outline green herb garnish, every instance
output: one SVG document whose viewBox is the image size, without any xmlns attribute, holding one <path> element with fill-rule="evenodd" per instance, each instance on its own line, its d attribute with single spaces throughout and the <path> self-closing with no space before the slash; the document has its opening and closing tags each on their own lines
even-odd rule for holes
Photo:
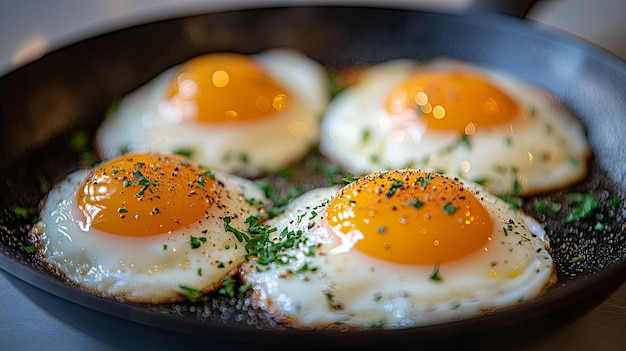
<svg viewBox="0 0 626 351">
<path fill-rule="evenodd" d="M 448 201 L 443 205 L 442 209 L 445 213 L 450 214 L 450 215 L 455 213 L 457 209 L 457 207 L 452 204 L 452 203 Z"/>
<path fill-rule="evenodd" d="M 593 192 L 589 192 L 585 194 L 576 193 L 570 195 L 569 199 L 572 203 L 576 205 L 572 212 L 565 220 L 566 223 L 570 223 L 591 217 L 594 213 L 600 209 L 601 207 L 600 203 L 595 199 Z"/>
<path fill-rule="evenodd" d="M 218 293 L 223 296 L 230 297 L 230 298 L 234 297 L 236 283 L 234 279 L 230 277 L 226 277 L 222 283 L 222 287 L 218 290 Z"/>
<path fill-rule="evenodd" d="M 249 241 L 249 236 L 239 230 L 235 228 L 230 225 L 232 219 L 229 215 L 223 218 L 224 226 L 225 231 L 233 233 L 239 242 Z"/>
<path fill-rule="evenodd" d="M 584 257 L 582 254 L 578 254 L 577 256 L 573 257 L 570 259 L 570 263 L 575 263 L 585 258 Z"/>
<path fill-rule="evenodd" d="M 174 149 L 173 154 L 184 157 L 189 158 L 190 158 L 193 156 L 194 152 L 194 150 L 190 148 L 181 148 L 176 150 L 175 151 Z"/>
<path fill-rule="evenodd" d="M 29 218 L 31 212 L 29 208 L 16 206 L 17 207 L 13 207 L 12 210 L 15 216 L 19 219 L 28 219 L 28 216 Z"/>
<path fill-rule="evenodd" d="M 534 207 L 537 211 L 545 216 L 549 214 L 549 212 L 555 213 L 559 211 L 561 209 L 561 205 L 557 203 L 550 204 L 546 201 L 545 200 L 541 200 L 536 202 L 535 201 Z"/>
<path fill-rule="evenodd" d="M 348 172 L 346 176 L 342 178 L 342 181 L 349 184 L 350 183 L 357 181 L 359 179 L 358 177 L 354 177 L 349 173 Z"/>
<path fill-rule="evenodd" d="M 417 198 L 415 198 L 406 203 L 406 205 L 415 207 L 417 209 L 422 207 L 423 205 L 424 207 L 424 203 Z"/>
<path fill-rule="evenodd" d="M 343 310 L 344 307 L 342 303 L 335 300 L 335 298 L 331 291 L 327 290 L 326 290 L 322 292 L 325 297 L 329 307 L 332 310 Z"/>
<path fill-rule="evenodd" d="M 403 181 L 398 179 L 393 179 L 391 182 L 390 188 L 389 189 L 385 195 L 386 198 L 389 198 L 393 196 L 399 188 L 403 186 Z"/>
<path fill-rule="evenodd" d="M 436 261 L 434 266 L 433 271 L 429 278 L 434 281 L 442 281 L 442 278 L 439 271 L 440 265 L 439 261 Z"/>
<path fill-rule="evenodd" d="M 198 303 L 203 302 L 204 298 L 202 291 L 189 287 L 180 285 L 179 288 L 181 291 L 181 293 L 189 302 L 194 303 Z"/>
<path fill-rule="evenodd" d="M 196 249 L 200 247 L 201 245 L 207 241 L 206 237 L 198 237 L 190 236 L 190 245 L 192 249 Z"/>
<path fill-rule="evenodd" d="M 416 179 L 413 185 L 417 185 L 420 184 L 421 186 L 421 188 L 423 191 L 430 182 L 432 176 L 431 173 L 427 173 L 425 177 L 423 177 L 421 176 Z"/>
<path fill-rule="evenodd" d="M 367 143 L 370 139 L 371 135 L 371 130 L 367 128 L 364 128 L 361 135 L 361 143 L 363 144 Z"/>
<path fill-rule="evenodd" d="M 20 243 L 20 247 L 22 250 L 23 251 L 29 254 L 31 254 L 35 252 L 36 250 L 36 246 L 32 245 L 30 245 L 26 246 Z"/>
</svg>

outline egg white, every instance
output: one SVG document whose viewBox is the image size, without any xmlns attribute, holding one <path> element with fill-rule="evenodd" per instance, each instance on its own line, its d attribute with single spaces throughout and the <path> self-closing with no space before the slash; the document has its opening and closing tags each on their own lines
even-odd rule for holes
<svg viewBox="0 0 626 351">
<path fill-rule="evenodd" d="M 279 114 L 262 120 L 239 123 L 204 125 L 200 123 L 181 123 L 173 113 L 163 106 L 162 101 L 167 85 L 178 67 L 173 67 L 162 73 L 145 85 L 124 97 L 116 108 L 109 113 L 97 132 L 96 147 L 103 159 L 112 158 L 128 151 L 152 151 L 174 153 L 182 150 L 191 151 L 191 158 L 205 167 L 252 176 L 282 168 L 302 158 L 319 139 L 319 120 L 328 102 L 327 74 L 321 65 L 292 49 L 274 49 L 250 56 L 265 68 L 271 77 L 284 87 L 289 95 L 288 107 Z"/>
<path fill-rule="evenodd" d="M 531 85 L 503 72 L 448 59 L 436 59 L 423 64 L 405 58 L 371 66 L 365 70 L 357 83 L 340 93 L 330 104 L 323 120 L 320 148 L 323 154 L 338 162 L 353 174 L 364 174 L 386 169 L 394 169 L 406 167 L 419 168 L 484 183 L 488 190 L 498 195 L 505 194 L 528 195 L 566 186 L 583 178 L 587 171 L 587 159 L 591 152 L 582 126 L 562 105 L 555 97 L 543 89 Z M 433 130 L 421 131 L 412 126 L 389 116 L 384 107 L 385 99 L 394 86 L 414 72 L 431 67 L 452 69 L 461 68 L 486 75 L 491 83 L 510 96 L 520 105 L 523 111 L 517 121 L 502 126 L 482 127 L 464 140 L 459 133 Z"/>
<path fill-rule="evenodd" d="M 355 327 L 395 329 L 444 323 L 470 318 L 536 298 L 555 280 L 554 267 L 544 230 L 536 221 L 520 212 L 512 211 L 508 205 L 498 198 L 482 191 L 480 187 L 466 183 L 466 188 L 476 193 L 494 221 L 493 233 L 485 251 L 478 251 L 464 258 L 441 264 L 438 269 L 439 281 L 430 279 L 436 268 L 432 266 L 401 264 L 388 262 L 366 255 L 354 249 L 344 253 L 338 253 L 332 247 L 333 237 L 324 217 L 324 208 L 337 193 L 337 188 L 316 189 L 306 193 L 289 205 L 285 214 L 270 221 L 266 225 L 296 232 L 300 230 L 303 234 L 298 248 L 290 250 L 284 256 L 292 257 L 287 264 L 271 263 L 265 266 L 253 260 L 242 265 L 242 278 L 253 287 L 255 304 L 271 313 L 284 322 L 302 328 Z M 315 247 L 315 254 L 310 256 L 311 247 Z"/>
<path fill-rule="evenodd" d="M 268 202 L 263 192 L 253 183 L 247 180 L 215 171 L 215 180 L 223 184 L 219 202 L 223 205 L 211 217 L 200 219 L 192 225 L 167 233 L 144 237 L 130 237 L 102 232 L 92 227 L 85 229 L 80 218 L 76 202 L 76 191 L 89 174 L 89 170 L 80 170 L 71 174 L 50 191 L 41 209 L 41 219 L 34 227 L 29 236 L 38 249 L 39 260 L 44 266 L 75 286 L 91 293 L 125 302 L 160 303 L 184 300 L 183 293 L 190 290 L 207 293 L 221 286 L 223 279 L 232 274 L 234 269 L 245 259 L 245 250 L 233 234 L 225 231 L 223 217 L 231 216 L 233 226 L 241 226 L 249 215 L 257 215 Z M 200 247 L 192 248 L 192 237 L 199 239 Z M 254 199 L 257 205 L 250 205 L 245 199 Z"/>
</svg>

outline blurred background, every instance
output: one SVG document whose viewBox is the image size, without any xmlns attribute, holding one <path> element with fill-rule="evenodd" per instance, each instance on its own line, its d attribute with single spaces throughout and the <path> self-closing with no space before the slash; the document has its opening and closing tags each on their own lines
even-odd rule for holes
<svg viewBox="0 0 626 351">
<path fill-rule="evenodd" d="M 140 23 L 197 13 L 273 5 L 336 4 L 369 5 L 426 10 L 449 13 L 462 13 L 472 5 L 473 0 L 320 0 L 314 2 L 310 0 L 114 0 L 57 0 L 53 1 L 25 0 L 16 1 L 0 0 L 0 76 L 51 51 L 92 36 Z M 0 275 L 0 310 L 4 314 L 0 320 L 0 349 L 23 350 L 109 350 L 110 347 L 69 327 L 46 314 L 27 300 Z M 527 16 L 528 20 L 542 26 L 548 26 L 588 41 L 626 60 L 626 0 L 543 0 L 536 3 Z M 603 304 L 584 317 L 549 338 L 530 345 L 532 350 L 551 350 L 557 344 L 560 349 L 577 350 L 622 350 L 626 342 L 626 290 L 626 285 Z"/>
<path fill-rule="evenodd" d="M 23 0 L 18 1 L 0 0 L 0 74 L 5 74 L 13 68 L 35 59 L 48 52 L 76 41 L 109 31 L 126 27 L 138 23 L 202 12 L 274 5 L 297 4 L 335 4 L 370 5 L 429 10 L 450 13 L 461 13 L 470 7 L 474 0 L 283 0 L 93 0 L 89 1 L 75 0 L 57 0 L 53 1 Z M 531 9 L 528 15 L 529 19 L 541 25 L 548 25 L 567 32 L 594 43 L 626 60 L 626 0 L 539 0 Z"/>
</svg>

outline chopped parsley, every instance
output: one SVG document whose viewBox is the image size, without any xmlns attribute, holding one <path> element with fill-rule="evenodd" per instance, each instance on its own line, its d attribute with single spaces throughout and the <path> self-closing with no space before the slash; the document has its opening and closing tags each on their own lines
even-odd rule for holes
<svg viewBox="0 0 626 351">
<path fill-rule="evenodd" d="M 353 176 L 349 173 L 348 172 L 346 176 L 342 178 L 342 181 L 346 183 L 351 183 L 356 181 L 360 178 L 356 177 Z"/>
<path fill-rule="evenodd" d="M 248 164 L 249 162 L 249 157 L 247 153 L 241 153 L 239 156 L 239 160 L 244 164 Z"/>
<path fill-rule="evenodd" d="M 230 225 L 232 219 L 229 215 L 223 218 L 224 226 L 225 231 L 233 233 L 239 242 L 249 241 L 249 236 L 239 230 L 235 228 Z"/>
<path fill-rule="evenodd" d="M 498 197 L 506 202 L 512 209 L 517 210 L 523 207 L 524 203 L 524 199 L 521 197 L 522 191 L 522 185 L 518 178 L 518 168 L 514 166 L 510 168 L 513 175 L 512 191 L 507 193 L 499 194 Z M 504 166 L 497 166 L 496 171 L 501 173 L 505 173 L 509 170 Z"/>
<path fill-rule="evenodd" d="M 204 298 L 202 291 L 189 287 L 180 285 L 179 288 L 181 291 L 181 293 L 189 302 L 194 303 L 198 303 L 203 302 Z"/>
<path fill-rule="evenodd" d="M 206 237 L 198 237 L 190 236 L 190 245 L 192 249 L 196 249 L 200 247 L 201 245 L 207 241 Z"/>
<path fill-rule="evenodd" d="M 245 202 L 250 205 L 255 206 L 263 205 L 264 203 L 263 201 L 255 198 L 245 198 Z"/>
<path fill-rule="evenodd" d="M 421 176 L 416 179 L 413 185 L 417 185 L 420 184 L 421 186 L 421 188 L 423 191 L 430 182 L 432 176 L 431 173 L 427 173 L 425 177 L 423 177 Z"/>
<path fill-rule="evenodd" d="M 367 143 L 370 139 L 371 135 L 371 130 L 368 128 L 364 128 L 361 135 L 361 143 L 363 144 Z"/>
<path fill-rule="evenodd" d="M 398 179 L 393 179 L 391 182 L 390 188 L 389 189 L 385 195 L 386 198 L 389 198 L 393 196 L 399 188 L 403 186 L 403 181 Z"/>
<path fill-rule="evenodd" d="M 290 168 L 281 168 L 283 169 L 279 169 L 276 173 L 276 176 L 285 179 L 289 179 L 293 177 L 293 170 Z"/>
<path fill-rule="evenodd" d="M 230 298 L 234 297 L 235 292 L 236 282 L 233 278 L 229 277 L 228 277 L 223 280 L 221 288 L 218 291 L 219 294 L 226 297 L 230 297 Z"/>
<path fill-rule="evenodd" d="M 603 230 L 608 226 L 608 222 L 597 222 L 594 227 L 594 230 L 598 231 L 602 231 Z"/>
<path fill-rule="evenodd" d="M 573 210 L 568 216 L 565 220 L 566 223 L 570 223 L 591 217 L 594 213 L 600 209 L 601 207 L 600 203 L 595 199 L 593 192 L 591 191 L 585 194 L 575 193 L 576 194 L 571 194 L 569 198 L 570 202 L 576 205 Z"/>
<path fill-rule="evenodd" d="M 424 207 L 424 203 L 417 198 L 415 198 L 406 203 L 406 205 L 415 207 L 417 209 L 422 207 L 423 205 Z"/>
<path fill-rule="evenodd" d="M 620 204 L 620 200 L 618 196 L 614 195 L 611 199 L 611 206 L 613 209 L 617 209 L 618 208 Z"/>
<path fill-rule="evenodd" d="M 333 70 L 329 70 L 327 71 L 329 86 L 329 93 L 331 98 L 335 97 L 338 94 L 343 90 L 343 87 L 340 81 L 339 74 Z"/>
<path fill-rule="evenodd" d="M 128 213 L 129 211 L 125 208 L 118 208 L 118 213 Z"/>
<path fill-rule="evenodd" d="M 28 216 L 29 218 L 31 212 L 29 208 L 16 206 L 12 209 L 15 216 L 19 219 L 28 219 Z"/>
<path fill-rule="evenodd" d="M 295 185 L 291 185 L 287 187 L 283 192 L 279 191 L 276 187 L 272 186 L 267 179 L 261 179 L 256 181 L 257 186 L 263 191 L 268 198 L 273 204 L 273 207 L 269 208 L 267 212 L 270 219 L 284 212 L 287 205 L 295 198 L 303 193 L 303 189 L 299 186 Z"/>
<path fill-rule="evenodd" d="M 173 154 L 184 157 L 189 158 L 193 157 L 194 151 L 192 148 L 181 148 L 179 149 L 175 150 L 174 149 Z"/>
<path fill-rule="evenodd" d="M 143 175 L 140 169 L 144 164 L 142 163 L 137 163 L 138 169 L 132 173 L 134 178 L 138 180 L 134 182 L 129 180 L 125 180 L 123 184 L 124 188 L 133 185 L 143 186 L 140 190 L 136 195 L 141 196 L 145 195 L 145 191 L 149 189 L 150 186 L 156 186 L 158 181 L 151 181 Z"/>
<path fill-rule="evenodd" d="M 446 213 L 450 215 L 455 213 L 457 209 L 457 207 L 452 204 L 452 203 L 448 201 L 443 205 L 442 210 Z"/>
<path fill-rule="evenodd" d="M 342 303 L 335 300 L 335 298 L 331 291 L 327 290 L 325 290 L 322 292 L 326 299 L 329 308 L 336 311 L 339 310 L 343 310 L 344 307 Z"/>
<path fill-rule="evenodd" d="M 584 259 L 584 256 L 581 254 L 576 255 L 578 256 L 573 257 L 570 259 L 570 263 L 574 263 L 578 262 L 583 259 Z"/>
<path fill-rule="evenodd" d="M 377 228 L 377 232 L 381 234 L 385 233 L 387 229 L 385 226 L 380 226 L 378 227 Z"/>
<path fill-rule="evenodd" d="M 430 276 L 429 279 L 435 281 L 442 281 L 442 277 L 440 275 L 439 271 L 440 265 L 439 261 L 436 261 L 434 266 L 433 271 Z"/>
<path fill-rule="evenodd" d="M 215 180 L 215 175 L 211 170 L 207 170 L 203 172 L 202 175 L 207 177 L 213 180 Z"/>
<path fill-rule="evenodd" d="M 556 213 L 561 210 L 561 205 L 557 203 L 553 203 L 551 204 L 549 203 L 545 200 L 540 200 L 535 202 L 534 207 L 537 211 L 545 216 L 546 216 L 550 213 Z"/>
<path fill-rule="evenodd" d="M 504 236 L 508 236 L 508 233 L 512 231 L 513 229 L 512 225 L 508 225 L 507 227 L 503 227 Z"/>
<path fill-rule="evenodd" d="M 36 246 L 32 245 L 30 245 L 26 246 L 20 243 L 20 248 L 25 252 L 31 254 L 35 252 L 36 250 Z"/>
<path fill-rule="evenodd" d="M 193 182 L 197 184 L 199 188 L 204 189 L 206 182 L 203 176 L 200 176 L 197 180 L 193 180 L 195 181 Z"/>
</svg>

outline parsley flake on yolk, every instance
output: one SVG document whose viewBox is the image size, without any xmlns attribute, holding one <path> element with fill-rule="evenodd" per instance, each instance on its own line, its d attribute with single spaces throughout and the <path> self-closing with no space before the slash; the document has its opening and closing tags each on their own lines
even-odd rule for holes
<svg viewBox="0 0 626 351">
<path fill-rule="evenodd" d="M 385 105 L 388 112 L 392 115 L 403 115 L 407 110 L 423 118 L 418 120 L 429 128 L 440 130 L 453 130 L 469 135 L 474 134 L 477 128 L 496 125 L 514 120 L 519 114 L 521 109 L 512 98 L 489 82 L 480 74 L 461 69 L 449 70 L 428 69 L 419 72 L 400 82 L 388 96 Z"/>
<path fill-rule="evenodd" d="M 216 53 L 196 57 L 186 62 L 179 67 L 166 92 L 166 100 L 181 113 L 182 120 L 194 122 L 211 123 L 222 123 L 227 122 L 261 120 L 280 112 L 286 109 L 288 102 L 288 94 L 255 60 L 247 56 L 229 53 Z"/>
<path fill-rule="evenodd" d="M 430 264 L 443 263 L 462 258 L 485 247 L 491 238 L 494 226 L 491 217 L 479 200 L 458 181 L 435 173 L 429 173 L 413 170 L 401 170 L 366 176 L 346 186 L 328 205 L 327 214 L 328 222 L 334 233 L 339 239 L 355 242 L 354 248 L 366 254 L 385 261 L 408 264 Z M 425 179 L 429 180 L 424 187 Z"/>
<path fill-rule="evenodd" d="M 85 226 L 95 228 L 108 233 L 126 236 L 148 236 L 166 233 L 191 224 L 208 216 L 219 197 L 219 187 L 207 171 L 196 166 L 183 157 L 162 155 L 154 153 L 125 155 L 109 161 L 96 168 L 78 190 L 76 200 Z"/>
</svg>

